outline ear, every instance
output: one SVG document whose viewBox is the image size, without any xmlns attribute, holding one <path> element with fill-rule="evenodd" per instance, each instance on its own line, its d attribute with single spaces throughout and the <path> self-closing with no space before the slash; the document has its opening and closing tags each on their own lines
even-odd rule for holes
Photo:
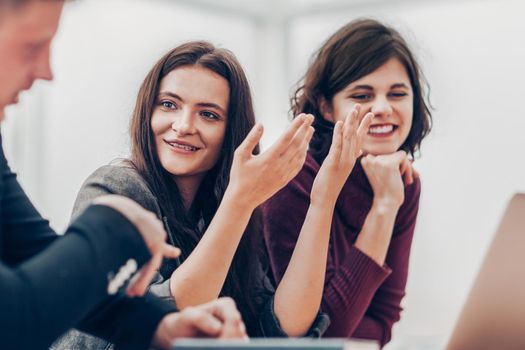
<svg viewBox="0 0 525 350">
<path fill-rule="evenodd" d="M 335 123 L 333 115 L 333 111 L 332 104 L 323 97 L 322 96 L 319 100 L 319 106 L 321 114 L 324 119 L 333 123 Z"/>
</svg>

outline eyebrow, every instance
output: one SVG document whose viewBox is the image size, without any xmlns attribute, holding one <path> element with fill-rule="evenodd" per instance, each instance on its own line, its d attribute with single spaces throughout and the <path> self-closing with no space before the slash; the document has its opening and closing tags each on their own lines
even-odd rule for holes
<svg viewBox="0 0 525 350">
<path fill-rule="evenodd" d="M 355 86 L 348 90 L 351 90 L 349 91 L 358 90 L 374 90 L 374 88 L 372 86 L 368 85 L 359 85 Z M 400 88 L 404 88 L 409 89 L 409 87 L 404 83 L 395 83 L 390 86 L 390 89 Z"/>
<path fill-rule="evenodd" d="M 200 102 L 196 104 L 196 105 L 200 107 L 212 108 L 217 110 L 221 112 L 221 113 L 225 115 L 226 111 L 219 105 L 215 103 L 209 102 Z M 171 97 L 184 103 L 184 99 L 175 93 L 168 91 L 163 91 L 159 93 L 159 97 L 166 96 Z"/>
</svg>

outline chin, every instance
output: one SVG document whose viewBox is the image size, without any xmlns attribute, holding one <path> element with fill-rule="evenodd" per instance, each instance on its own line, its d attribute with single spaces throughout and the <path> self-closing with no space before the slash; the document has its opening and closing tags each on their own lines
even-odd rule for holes
<svg viewBox="0 0 525 350">
<path fill-rule="evenodd" d="M 399 150 L 399 147 L 397 147 L 390 145 L 372 145 L 374 146 L 364 147 L 363 150 L 364 155 L 370 154 L 375 156 L 380 155 L 392 154 Z"/>
<path fill-rule="evenodd" d="M 164 170 L 174 176 L 184 176 L 189 174 L 190 172 L 189 170 L 179 167 L 164 167 Z"/>
</svg>

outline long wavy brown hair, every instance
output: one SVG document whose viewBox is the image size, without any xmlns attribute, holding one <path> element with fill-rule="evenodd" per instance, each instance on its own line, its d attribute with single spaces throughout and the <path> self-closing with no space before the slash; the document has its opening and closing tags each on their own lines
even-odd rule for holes
<svg viewBox="0 0 525 350">
<path fill-rule="evenodd" d="M 130 126 L 131 142 L 131 160 L 133 164 L 146 181 L 155 195 L 172 231 L 172 241 L 182 249 L 182 261 L 190 255 L 215 214 L 229 182 L 229 175 L 235 149 L 240 145 L 255 124 L 255 117 L 249 85 L 241 65 L 229 50 L 214 47 L 210 42 L 194 41 L 176 47 L 163 56 L 150 70 L 140 88 Z M 208 69 L 223 77 L 229 84 L 230 92 L 226 130 L 220 157 L 215 165 L 205 176 L 189 212 L 184 207 L 181 195 L 172 175 L 163 168 L 158 157 L 154 135 L 151 126 L 151 118 L 158 100 L 160 82 L 170 72 L 180 67 L 196 65 Z M 257 315 L 260 305 L 256 301 L 261 294 L 255 286 L 259 284 L 256 279 L 261 277 L 260 270 L 263 256 L 260 216 L 257 209 L 252 216 L 237 250 L 221 293 L 234 298 L 246 324 L 249 334 L 257 335 Z M 164 261 L 161 272 L 165 278 L 169 278 L 175 267 Z M 204 220 L 204 229 L 197 227 L 200 220 Z M 259 153 L 258 145 L 254 153 Z"/>
</svg>

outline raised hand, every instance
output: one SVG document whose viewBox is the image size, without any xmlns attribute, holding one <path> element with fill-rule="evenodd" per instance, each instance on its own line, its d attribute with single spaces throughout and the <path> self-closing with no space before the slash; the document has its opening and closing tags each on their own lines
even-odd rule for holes
<svg viewBox="0 0 525 350">
<path fill-rule="evenodd" d="M 152 256 L 149 262 L 144 265 L 135 276 L 128 285 L 126 293 L 130 296 L 140 296 L 145 293 L 153 276 L 160 266 L 162 262 L 162 257 L 171 258 L 177 258 L 180 254 L 180 250 L 166 243 L 167 234 L 161 221 L 152 213 L 148 211 L 132 200 L 126 197 L 115 195 L 104 195 L 93 200 L 93 204 L 108 206 L 118 211 L 128 219 L 137 229 L 143 238 L 148 249 Z"/>
<path fill-rule="evenodd" d="M 230 184 L 227 191 L 245 206 L 253 209 L 262 203 L 287 184 L 300 170 L 304 163 L 309 143 L 314 130 L 311 125 L 314 119 L 312 115 L 301 114 L 295 118 L 287 130 L 268 150 L 258 155 L 253 155 L 253 151 L 260 140 L 263 130 L 262 125 L 256 125 L 250 132 L 242 144 L 236 149 L 230 175 Z"/>
<path fill-rule="evenodd" d="M 361 109 L 361 105 L 356 105 L 345 119 L 344 121 L 338 121 L 335 125 L 331 147 L 314 181 L 311 193 L 311 200 L 314 201 L 328 199 L 332 201 L 336 200 L 346 180 L 350 174 L 355 164 L 356 159 L 362 154 L 361 148 L 364 137 L 367 133 L 373 118 L 373 113 L 368 113 L 360 118 L 359 113 Z"/>
</svg>

